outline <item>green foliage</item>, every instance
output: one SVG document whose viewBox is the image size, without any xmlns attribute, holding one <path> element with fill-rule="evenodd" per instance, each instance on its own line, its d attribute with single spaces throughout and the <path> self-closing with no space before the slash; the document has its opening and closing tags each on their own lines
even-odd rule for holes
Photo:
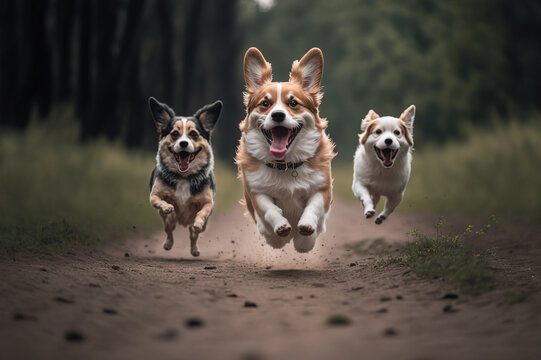
<svg viewBox="0 0 541 360">
<path fill-rule="evenodd" d="M 57 109 L 47 121 L 35 118 L 25 133 L 3 132 L 0 138 L 0 213 L 0 250 L 37 252 L 57 249 L 69 244 L 91 244 L 100 241 L 109 241 L 128 236 L 144 236 L 160 228 L 161 220 L 156 211 L 150 206 L 148 198 L 150 173 L 155 165 L 155 155 L 149 152 L 127 149 L 118 144 L 101 140 L 82 144 L 78 143 L 78 130 L 71 111 L 66 109 Z M 231 171 L 222 166 L 217 166 L 217 211 L 227 208 L 240 196 L 240 186 Z"/>
<path fill-rule="evenodd" d="M 450 282 L 464 293 L 473 294 L 479 294 L 494 288 L 494 270 L 486 260 L 486 255 L 476 252 L 469 244 L 465 244 L 466 240 L 473 242 L 491 228 L 497 219 L 492 218 L 492 222 L 483 226 L 477 231 L 472 225 L 468 225 L 462 234 L 453 234 L 445 228 L 446 222 L 442 217 L 436 226 L 436 236 L 430 236 L 413 229 L 409 234 L 415 241 L 401 249 L 401 256 L 388 258 L 390 262 L 399 263 L 409 266 L 416 275 L 425 278 L 442 278 Z"/>
<path fill-rule="evenodd" d="M 541 164 L 541 148 L 538 143 L 541 138 L 541 124 L 536 118 L 529 122 L 514 122 L 504 125 L 500 124 L 492 125 L 490 130 L 477 127 L 470 127 L 465 141 L 449 143 L 442 147 L 418 145 L 421 150 L 414 151 L 411 178 L 406 191 L 404 199 L 397 209 L 399 211 L 420 211 L 427 212 L 484 215 L 497 214 L 509 221 L 516 221 L 535 225 L 541 216 L 541 192 L 538 185 L 541 181 L 541 173 L 535 164 Z M 344 199 L 355 200 L 351 191 L 352 173 L 352 163 L 333 166 L 334 186 L 336 195 Z"/>
</svg>

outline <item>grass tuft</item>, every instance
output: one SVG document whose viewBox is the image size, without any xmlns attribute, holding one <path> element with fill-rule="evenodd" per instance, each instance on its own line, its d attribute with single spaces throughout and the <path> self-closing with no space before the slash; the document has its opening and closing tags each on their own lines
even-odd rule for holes
<svg viewBox="0 0 541 360">
<path fill-rule="evenodd" d="M 436 236 L 430 236 L 413 229 L 409 234 L 415 241 L 410 243 L 401 249 L 399 257 L 389 257 L 389 262 L 407 265 L 417 275 L 424 278 L 443 278 L 458 288 L 463 293 L 477 295 L 494 288 L 494 268 L 487 262 L 487 255 L 491 254 L 491 249 L 485 253 L 476 252 L 466 241 L 470 242 L 483 235 L 494 225 L 495 218 L 488 224 L 477 230 L 470 224 L 462 233 L 454 234 L 446 230 L 446 222 L 443 217 L 436 226 Z"/>
</svg>

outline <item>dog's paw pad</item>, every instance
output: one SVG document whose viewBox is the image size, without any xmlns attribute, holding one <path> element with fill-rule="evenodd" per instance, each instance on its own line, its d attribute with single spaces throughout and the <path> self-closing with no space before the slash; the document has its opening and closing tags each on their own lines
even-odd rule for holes
<svg viewBox="0 0 541 360">
<path fill-rule="evenodd" d="M 291 231 L 291 229 L 290 225 L 286 224 L 284 224 L 276 229 L 275 233 L 279 236 L 284 237 L 289 235 Z"/>
<path fill-rule="evenodd" d="M 191 249 L 191 252 L 192 256 L 197 257 L 201 254 L 200 253 L 197 247 L 195 247 Z"/>
<path fill-rule="evenodd" d="M 375 215 L 375 211 L 374 210 L 370 210 L 366 212 L 365 215 L 367 219 L 370 218 Z"/>
<path fill-rule="evenodd" d="M 375 221 L 376 224 L 382 224 L 382 222 L 386 219 L 385 216 L 381 215 L 377 217 Z"/>
<path fill-rule="evenodd" d="M 164 250 L 168 250 L 167 251 L 171 249 L 173 245 L 173 243 L 171 242 L 165 242 L 163 245 Z"/>
<path fill-rule="evenodd" d="M 304 236 L 309 236 L 313 234 L 314 233 L 314 229 L 312 226 L 308 225 L 299 225 L 298 230 L 299 228 L 299 233 Z"/>
<path fill-rule="evenodd" d="M 174 206 L 172 205 L 166 205 L 168 206 L 163 206 L 161 210 L 163 214 L 169 214 L 173 212 L 174 210 Z"/>
</svg>

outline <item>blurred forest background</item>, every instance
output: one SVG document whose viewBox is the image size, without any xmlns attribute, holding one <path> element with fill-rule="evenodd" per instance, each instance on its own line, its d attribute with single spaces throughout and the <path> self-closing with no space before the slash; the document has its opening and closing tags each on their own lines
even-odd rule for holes
<svg viewBox="0 0 541 360">
<path fill-rule="evenodd" d="M 275 81 L 287 80 L 292 61 L 299 58 L 314 45 L 322 49 L 325 57 L 324 94 L 321 115 L 329 119 L 329 132 L 336 143 L 339 155 L 334 165 L 337 194 L 350 198 L 351 165 L 361 118 L 372 108 L 381 115 L 397 115 L 411 103 L 417 106 L 415 133 L 417 151 L 412 179 L 403 208 L 413 210 L 475 212 L 504 211 L 518 213 L 531 223 L 540 215 L 537 166 L 541 161 L 539 115 L 541 108 L 541 0 L 479 0 L 410 0 L 333 0 L 0 0 L 0 185 L 2 189 L 0 215 L 4 239 L 20 239 L 21 232 L 31 237 L 50 226 L 54 235 L 59 227 L 70 234 L 82 228 L 140 229 L 153 228 L 160 222 L 147 204 L 146 181 L 151 170 L 157 137 L 145 100 L 151 95 L 171 105 L 179 115 L 193 114 L 202 105 L 221 99 L 226 104 L 213 141 L 216 156 L 221 160 L 219 179 L 235 188 L 232 159 L 240 135 L 237 124 L 244 117 L 242 61 L 246 48 L 257 46 L 273 66 Z M 230 205 L 241 193 L 222 187 Z"/>
</svg>

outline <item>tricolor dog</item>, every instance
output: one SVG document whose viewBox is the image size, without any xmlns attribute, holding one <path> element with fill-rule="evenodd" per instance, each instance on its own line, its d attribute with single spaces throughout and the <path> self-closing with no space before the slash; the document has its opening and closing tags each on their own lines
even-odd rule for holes
<svg viewBox="0 0 541 360">
<path fill-rule="evenodd" d="M 240 125 L 242 135 L 237 150 L 236 161 L 244 188 L 245 203 L 249 213 L 256 223 L 259 231 L 273 248 L 281 248 L 292 240 L 296 251 L 308 253 L 314 246 L 318 235 L 325 231 L 325 222 L 332 200 L 331 159 L 335 156 L 333 143 L 325 132 L 327 121 L 319 117 L 319 107 L 322 97 L 320 87 L 323 71 L 323 56 L 321 50 L 313 48 L 299 61 L 293 61 L 289 82 L 272 82 L 272 68 L 257 48 L 249 48 L 244 57 L 244 73 L 246 84 L 244 99 L 247 115 Z"/>
<path fill-rule="evenodd" d="M 354 158 L 353 192 L 363 205 L 366 218 L 371 218 L 375 213 L 375 208 L 381 196 L 387 197 L 383 211 L 377 216 L 375 223 L 380 224 L 390 215 L 402 200 L 410 176 L 412 155 L 411 150 L 413 146 L 413 125 L 415 113 L 415 106 L 411 105 L 398 118 L 387 116 L 381 117 L 371 109 L 362 122 L 361 128 L 363 132 L 359 135 L 360 143 L 356 151 Z"/>
<path fill-rule="evenodd" d="M 173 233 L 177 223 L 189 227 L 192 256 L 199 256 L 197 241 L 199 234 L 204 231 L 209 217 L 214 207 L 215 182 L 213 173 L 214 163 L 213 154 L 210 142 L 211 134 L 221 113 L 222 101 L 217 101 L 200 109 L 192 116 L 175 116 L 173 109 L 151 97 L 148 102 L 159 134 L 159 144 L 156 159 L 156 166 L 151 176 L 150 185 L 151 190 L 150 197 L 150 204 L 158 210 L 164 224 L 164 228 L 167 236 L 163 246 L 165 250 L 170 250 L 174 244 Z"/>
</svg>

